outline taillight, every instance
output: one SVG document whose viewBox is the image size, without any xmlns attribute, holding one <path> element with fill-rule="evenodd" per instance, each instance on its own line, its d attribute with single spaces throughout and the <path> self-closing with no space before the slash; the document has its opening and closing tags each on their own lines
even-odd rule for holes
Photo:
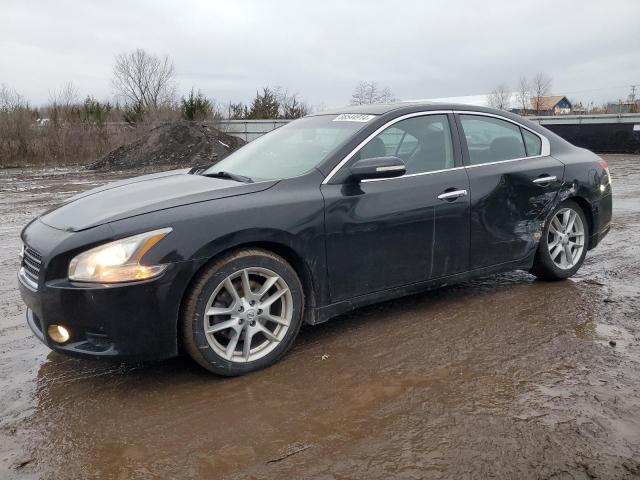
<svg viewBox="0 0 640 480">
<path fill-rule="evenodd" d="M 611 178 L 608 166 L 608 164 L 605 159 L 600 159 L 599 163 L 602 168 L 606 173 L 606 179 L 607 179 L 606 183 L 602 183 L 600 187 L 600 189 L 603 193 L 605 191 L 607 186 L 611 186 Z"/>
</svg>

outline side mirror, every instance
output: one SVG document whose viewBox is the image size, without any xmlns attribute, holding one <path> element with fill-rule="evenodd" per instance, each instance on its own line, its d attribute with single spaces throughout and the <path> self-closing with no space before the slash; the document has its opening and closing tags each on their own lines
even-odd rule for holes
<svg viewBox="0 0 640 480">
<path fill-rule="evenodd" d="M 398 157 L 388 156 L 386 157 L 367 158 L 358 160 L 349 168 L 351 179 L 357 182 L 367 179 L 376 179 L 400 177 L 406 173 L 406 167 L 404 161 Z"/>
</svg>

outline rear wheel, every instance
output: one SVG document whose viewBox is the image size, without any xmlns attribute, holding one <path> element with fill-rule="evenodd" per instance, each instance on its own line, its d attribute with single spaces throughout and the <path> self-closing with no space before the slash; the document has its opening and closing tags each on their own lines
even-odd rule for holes
<svg viewBox="0 0 640 480">
<path fill-rule="evenodd" d="M 588 224 L 585 216 L 579 205 L 571 200 L 567 200 L 559 205 L 550 216 L 543 230 L 531 273 L 542 279 L 549 280 L 558 280 L 570 277 L 576 273 L 582 264 L 586 255 L 588 238 Z"/>
<path fill-rule="evenodd" d="M 302 323 L 303 301 L 302 287 L 296 272 L 284 259 L 268 251 L 260 249 L 247 249 L 225 255 L 205 270 L 196 281 L 189 292 L 183 312 L 183 339 L 186 350 L 194 360 L 208 370 L 221 375 L 231 376 L 238 375 L 269 366 L 279 359 L 293 343 Z"/>
</svg>

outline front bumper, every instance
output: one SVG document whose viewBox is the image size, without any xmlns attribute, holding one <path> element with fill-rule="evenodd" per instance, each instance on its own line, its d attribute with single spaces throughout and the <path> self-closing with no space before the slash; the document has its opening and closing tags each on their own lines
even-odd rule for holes
<svg viewBox="0 0 640 480">
<path fill-rule="evenodd" d="M 178 355 L 178 340 L 177 327 L 181 300 L 188 282 L 197 267 L 193 262 L 183 262 L 170 265 L 162 276 L 148 281 L 122 284 L 84 284 L 60 280 L 43 283 L 35 290 L 19 277 L 20 293 L 27 307 L 27 323 L 37 337 L 53 350 L 74 355 L 137 361 L 162 359 Z M 50 324 L 64 325 L 71 333 L 70 340 L 63 344 L 55 343 L 46 333 Z"/>
</svg>

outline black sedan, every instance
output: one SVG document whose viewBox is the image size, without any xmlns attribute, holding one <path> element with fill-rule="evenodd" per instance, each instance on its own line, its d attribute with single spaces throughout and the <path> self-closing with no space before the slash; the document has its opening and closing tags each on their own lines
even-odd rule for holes
<svg viewBox="0 0 640 480">
<path fill-rule="evenodd" d="M 142 360 L 172 357 L 184 348 L 202 367 L 221 375 L 237 375 L 271 365 L 291 347 L 302 323 L 317 324 L 360 306 L 492 273 L 521 269 L 547 280 L 566 279 L 579 269 L 589 249 L 594 248 L 610 229 L 612 205 L 611 186 L 607 163 L 589 151 L 575 147 L 539 125 L 507 112 L 459 105 L 406 103 L 356 107 L 304 117 L 255 140 L 209 168 L 165 172 L 112 183 L 76 196 L 32 221 L 22 232 L 23 250 L 18 282 L 27 308 L 27 322 L 37 337 L 55 351 L 95 357 Z"/>
</svg>

